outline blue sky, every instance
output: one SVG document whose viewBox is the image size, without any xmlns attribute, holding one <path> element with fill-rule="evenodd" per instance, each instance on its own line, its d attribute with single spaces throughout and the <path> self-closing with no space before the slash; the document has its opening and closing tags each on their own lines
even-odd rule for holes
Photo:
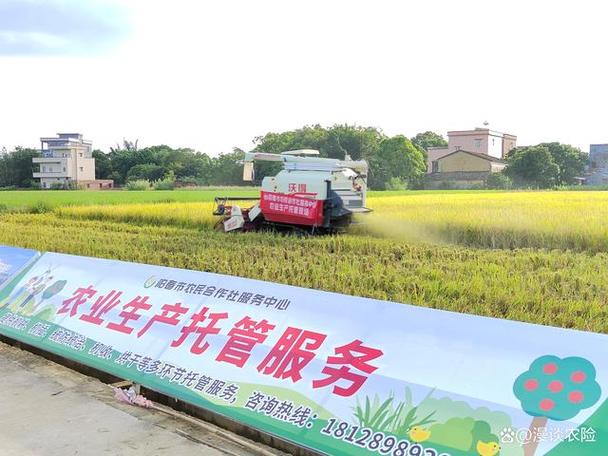
<svg viewBox="0 0 608 456">
<path fill-rule="evenodd" d="M 110 49 L 128 37 L 130 30 L 130 25 L 128 20 L 129 10 L 125 7 L 118 4 L 100 0 L 87 1 L 79 0 L 0 0 L 0 56 L 51 56 L 66 55 L 81 56 L 99 53 Z"/>
<path fill-rule="evenodd" d="M 590 143 L 608 142 L 605 122 L 608 99 L 605 23 L 608 6 L 600 1 L 530 0 L 429 0 L 414 2 L 395 0 L 241 0 L 219 1 L 175 0 L 0 0 L 0 147 L 37 146 L 38 138 L 62 131 L 80 131 L 98 147 L 106 150 L 124 138 L 138 140 L 141 146 L 165 143 L 177 147 L 190 147 L 214 155 L 236 146 L 250 150 L 253 138 L 271 131 L 283 131 L 309 124 L 347 123 L 380 127 L 389 135 L 402 134 L 409 136 L 430 129 L 445 135 L 448 130 L 471 129 L 488 121 L 491 128 L 517 135 L 519 146 L 557 140 L 587 150 Z"/>
</svg>

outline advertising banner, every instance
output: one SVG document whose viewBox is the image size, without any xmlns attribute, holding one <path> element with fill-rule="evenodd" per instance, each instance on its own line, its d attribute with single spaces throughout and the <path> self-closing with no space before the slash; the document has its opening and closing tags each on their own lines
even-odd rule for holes
<svg viewBox="0 0 608 456">
<path fill-rule="evenodd" d="M 458 456 L 608 455 L 608 336 L 443 311 L 223 275 L 156 266 L 51 253 L 44 253 L 0 291 L 0 333 L 136 382 L 233 419 L 296 444 L 329 455 Z M 11 252 L 0 248 L 0 261 L 11 263 Z"/>
<path fill-rule="evenodd" d="M 280 193 L 266 192 L 262 191 L 261 194 L 260 206 L 265 218 L 270 221 L 306 225 L 323 225 L 323 200 L 316 200 L 305 197 Z"/>
<path fill-rule="evenodd" d="M 7 285 L 10 279 L 13 278 L 39 255 L 37 251 L 0 245 L 0 290 Z"/>
</svg>

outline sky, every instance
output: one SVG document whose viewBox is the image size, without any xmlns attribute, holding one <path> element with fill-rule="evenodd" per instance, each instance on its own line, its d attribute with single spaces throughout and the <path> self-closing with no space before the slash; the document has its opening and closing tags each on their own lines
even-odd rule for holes
<svg viewBox="0 0 608 456">
<path fill-rule="evenodd" d="M 608 8 L 604 1 L 438 0 L 402 1 L 378 0 L 222 0 L 0 0 L 0 147 L 39 146 L 38 138 L 61 132 L 81 132 L 99 148 L 106 150 L 124 138 L 139 141 L 140 147 L 157 144 L 191 148 L 213 155 L 239 147 L 249 151 L 256 136 L 298 128 L 310 124 L 347 123 L 381 128 L 387 135 L 403 134 L 409 136 L 429 129 L 445 135 L 449 130 L 470 129 L 489 121 L 490 128 L 518 135 L 518 146 L 558 140 L 587 150 L 590 143 L 608 143 L 606 116 L 608 97 L 605 20 Z"/>
</svg>

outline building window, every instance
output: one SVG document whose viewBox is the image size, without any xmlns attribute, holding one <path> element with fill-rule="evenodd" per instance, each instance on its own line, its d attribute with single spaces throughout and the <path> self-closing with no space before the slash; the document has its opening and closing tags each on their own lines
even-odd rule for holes
<svg viewBox="0 0 608 456">
<path fill-rule="evenodd" d="M 474 144 L 475 148 L 479 149 L 480 147 L 481 149 L 481 144 L 482 140 L 480 139 L 474 139 Z"/>
<path fill-rule="evenodd" d="M 434 173 L 439 172 L 439 165 L 438 161 L 432 161 L 431 165 L 432 165 L 431 173 L 432 172 Z"/>
<path fill-rule="evenodd" d="M 83 157 L 83 153 L 79 153 L 79 156 L 82 157 Z"/>
<path fill-rule="evenodd" d="M 84 170 L 84 168 L 83 167 L 79 167 L 80 171 L 83 172 Z"/>
<path fill-rule="evenodd" d="M 63 167 L 63 172 L 66 172 L 66 167 Z"/>
</svg>

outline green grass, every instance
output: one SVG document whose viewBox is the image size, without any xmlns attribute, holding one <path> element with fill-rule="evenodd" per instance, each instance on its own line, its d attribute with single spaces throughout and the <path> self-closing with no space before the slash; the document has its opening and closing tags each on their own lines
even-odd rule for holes
<svg viewBox="0 0 608 456">
<path fill-rule="evenodd" d="M 41 201 L 51 207 L 74 205 L 109 204 L 124 204 L 173 201 L 178 202 L 198 202 L 213 201 L 215 196 L 255 196 L 259 194 L 259 190 L 249 187 L 237 188 L 231 187 L 229 188 L 218 188 L 164 191 L 131 191 L 123 190 L 101 191 L 83 191 L 79 190 L 71 191 L 0 191 L 0 207 L 4 206 L 9 209 L 25 209 L 33 207 Z"/>
<path fill-rule="evenodd" d="M 386 432 L 400 436 L 405 436 L 410 429 L 417 426 L 428 426 L 436 421 L 433 419 L 434 411 L 423 417 L 418 415 L 418 409 L 420 404 L 417 405 L 413 404 L 411 391 L 409 387 L 406 387 L 404 400 L 400 401 L 393 395 L 382 401 L 376 393 L 372 399 L 368 396 L 361 402 L 357 396 L 357 404 L 354 411 L 355 417 L 359 426 L 363 428 L 370 428 L 376 431 Z M 421 403 L 427 400 L 432 394 L 434 390 L 431 390 Z"/>
</svg>

